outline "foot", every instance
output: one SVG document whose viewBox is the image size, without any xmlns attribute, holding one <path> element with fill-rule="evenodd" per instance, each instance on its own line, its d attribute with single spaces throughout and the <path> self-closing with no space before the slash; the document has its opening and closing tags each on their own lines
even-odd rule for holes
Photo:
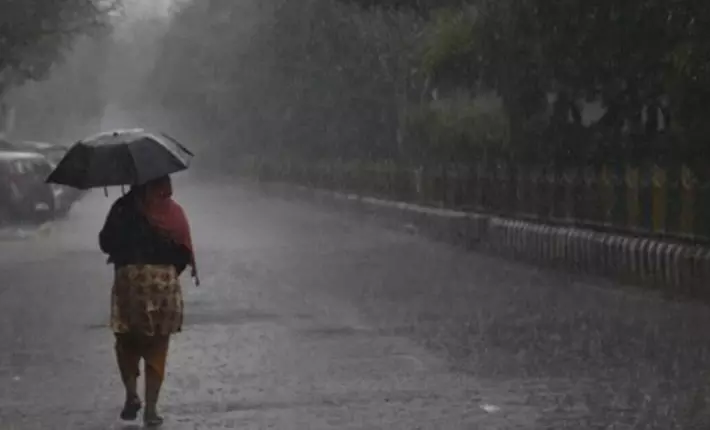
<svg viewBox="0 0 710 430">
<path fill-rule="evenodd" d="M 145 427 L 149 428 L 161 426 L 163 424 L 164 420 L 164 419 L 155 412 L 146 412 L 144 415 L 144 423 Z"/>
<path fill-rule="evenodd" d="M 139 398 L 135 397 L 126 401 L 120 415 L 120 418 L 125 421 L 132 421 L 136 420 L 138 416 L 138 412 L 139 412 L 142 406 L 141 402 Z"/>
</svg>

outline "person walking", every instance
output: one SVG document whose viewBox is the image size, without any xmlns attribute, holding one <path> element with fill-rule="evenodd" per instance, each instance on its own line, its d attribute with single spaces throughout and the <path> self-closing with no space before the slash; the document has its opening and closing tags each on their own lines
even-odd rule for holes
<svg viewBox="0 0 710 430">
<path fill-rule="evenodd" d="M 163 423 L 163 418 L 158 414 L 157 405 L 161 387 L 165 376 L 166 363 L 171 336 L 182 329 L 184 305 L 179 277 L 189 265 L 197 286 L 199 282 L 189 224 L 183 209 L 173 198 L 172 182 L 168 175 L 134 187 L 112 205 L 99 236 L 100 249 L 108 256 L 108 263 L 114 265 L 114 279 L 111 297 L 111 328 L 115 335 L 115 351 L 119 370 L 125 389 L 125 401 L 120 417 L 127 421 L 136 420 L 142 405 L 138 392 L 138 379 L 140 375 L 140 360 L 144 360 L 145 390 L 145 407 L 143 419 L 146 426 L 153 427 Z"/>
</svg>

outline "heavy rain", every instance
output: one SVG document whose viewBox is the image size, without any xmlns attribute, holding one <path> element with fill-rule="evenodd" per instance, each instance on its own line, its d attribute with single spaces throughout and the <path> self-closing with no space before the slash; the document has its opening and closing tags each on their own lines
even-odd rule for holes
<svg viewBox="0 0 710 430">
<path fill-rule="evenodd" d="M 710 3 L 638 0 L 507 0 L 0 0 L 0 429 L 42 430 L 169 429 L 374 429 L 685 430 L 710 428 L 710 255 L 708 149 L 710 98 Z"/>
</svg>

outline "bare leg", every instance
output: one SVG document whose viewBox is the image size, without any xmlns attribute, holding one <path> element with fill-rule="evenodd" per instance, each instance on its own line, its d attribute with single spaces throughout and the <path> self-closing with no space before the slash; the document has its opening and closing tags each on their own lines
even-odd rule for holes
<svg viewBox="0 0 710 430">
<path fill-rule="evenodd" d="M 140 351 L 136 350 L 136 346 L 134 341 L 129 335 L 123 334 L 117 334 L 116 339 L 115 348 L 118 365 L 125 391 L 125 402 L 124 407 L 121 413 L 121 418 L 125 420 L 136 420 L 138 411 L 141 409 L 141 404 L 137 389 L 137 380 L 139 376 Z"/>
<path fill-rule="evenodd" d="M 145 363 L 145 393 L 146 407 L 144 415 L 144 420 L 147 426 L 154 426 L 162 424 L 163 419 L 158 415 L 157 408 L 160 392 L 164 378 L 166 362 L 169 345 L 169 336 L 157 336 L 152 339 L 144 357 Z"/>
</svg>

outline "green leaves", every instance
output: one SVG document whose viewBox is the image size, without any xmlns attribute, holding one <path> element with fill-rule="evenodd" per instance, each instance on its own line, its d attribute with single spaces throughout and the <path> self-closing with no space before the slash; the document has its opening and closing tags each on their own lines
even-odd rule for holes
<svg viewBox="0 0 710 430">
<path fill-rule="evenodd" d="M 477 60 L 475 17 L 472 11 L 464 10 L 445 10 L 438 14 L 434 22 L 430 26 L 424 48 L 422 63 L 424 72 L 440 79 L 445 77 L 457 76 L 464 80 L 471 80 L 471 74 L 475 72 Z"/>
<path fill-rule="evenodd" d="M 659 111 L 674 121 L 669 128 L 680 140 L 699 142 L 710 133 L 710 123 L 703 117 L 710 107 L 710 3 L 699 0 L 672 1 L 664 0 L 316 0 L 297 2 L 282 0 L 204 0 L 187 3 L 176 16 L 163 44 L 154 83 L 162 101 L 183 110 L 223 134 L 244 136 L 250 151 L 286 152 L 325 157 L 397 157 L 410 152 L 426 152 L 423 142 L 428 141 L 435 149 L 458 147 L 504 148 L 515 154 L 536 154 L 545 161 L 552 153 L 610 156 L 607 146 L 642 147 L 642 157 L 658 146 L 637 143 L 669 137 L 655 131 L 653 119 Z M 503 107 L 487 112 L 452 99 L 461 91 L 473 96 L 496 94 Z M 590 119 L 583 109 L 588 102 L 603 106 L 599 118 Z M 427 95 L 438 93 L 440 100 L 433 104 Z M 496 132 L 486 129 L 489 122 Z"/>
<path fill-rule="evenodd" d="M 641 135 L 647 110 L 661 105 L 674 119 L 673 130 L 683 133 L 682 140 L 696 140 L 710 132 L 710 126 L 699 130 L 707 122 L 703 117 L 710 106 L 710 3 L 699 1 L 628 0 L 621 2 L 614 0 L 470 0 L 468 6 L 449 9 L 431 21 L 422 58 L 423 68 L 437 86 L 454 87 L 497 92 L 510 118 L 514 141 L 522 145 L 535 139 L 526 130 L 529 122 L 551 110 L 549 95 L 564 94 L 571 104 L 582 105 L 586 102 L 601 102 L 615 116 L 608 140 L 636 133 L 638 138 L 653 139 L 654 135 Z M 593 124 L 586 129 L 590 135 L 601 131 Z M 635 131 L 624 131 L 626 126 Z"/>
<path fill-rule="evenodd" d="M 407 118 L 407 130 L 409 139 L 407 146 L 413 159 L 420 163 L 427 163 L 433 160 L 451 162 L 471 162 L 484 154 L 499 155 L 510 151 L 509 119 L 503 109 L 482 105 L 464 97 L 433 102 L 411 110 Z"/>
</svg>

